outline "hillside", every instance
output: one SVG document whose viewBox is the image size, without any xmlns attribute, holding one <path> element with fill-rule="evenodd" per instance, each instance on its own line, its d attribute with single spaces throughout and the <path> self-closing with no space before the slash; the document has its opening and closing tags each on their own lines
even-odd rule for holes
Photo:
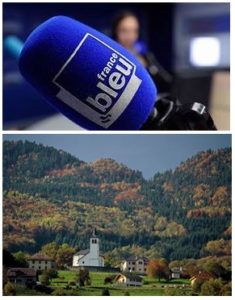
<svg viewBox="0 0 235 300">
<path fill-rule="evenodd" d="M 37 251 L 42 245 L 52 241 L 63 243 L 67 242 L 74 247 L 86 248 L 88 242 L 87 237 L 92 227 L 95 226 L 102 240 L 102 250 L 111 256 L 120 257 L 129 253 L 144 254 L 150 257 L 163 256 L 170 260 L 192 257 L 196 258 L 209 254 L 206 246 L 208 242 L 223 239 L 227 242 L 231 237 L 231 149 L 210 150 L 199 153 L 181 164 L 174 170 L 156 174 L 152 180 L 145 180 L 139 171 L 133 170 L 111 159 L 101 159 L 92 163 L 86 163 L 63 151 L 29 142 L 13 142 L 5 141 L 3 149 L 4 195 L 3 203 L 4 223 L 4 246 L 12 251 L 23 250 L 30 252 Z"/>
</svg>

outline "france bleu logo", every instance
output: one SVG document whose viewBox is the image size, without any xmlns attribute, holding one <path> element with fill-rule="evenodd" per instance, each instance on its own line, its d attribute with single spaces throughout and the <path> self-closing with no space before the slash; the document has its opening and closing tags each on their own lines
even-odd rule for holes
<svg viewBox="0 0 235 300">
<path fill-rule="evenodd" d="M 59 99 L 76 111 L 91 121 L 106 129 L 110 127 L 121 115 L 132 100 L 139 88 L 142 81 L 136 75 L 136 66 L 132 62 L 108 45 L 99 39 L 88 33 L 87 33 L 53 79 L 53 83 L 60 89 L 56 96 Z"/>
</svg>

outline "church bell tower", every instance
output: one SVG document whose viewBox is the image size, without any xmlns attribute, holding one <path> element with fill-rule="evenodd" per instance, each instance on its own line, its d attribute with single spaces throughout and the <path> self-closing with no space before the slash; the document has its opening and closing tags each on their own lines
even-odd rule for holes
<svg viewBox="0 0 235 300">
<path fill-rule="evenodd" d="M 97 237 L 95 229 L 94 228 L 90 239 L 90 253 L 92 256 L 93 257 L 99 259 L 100 252 L 99 249 L 99 238 Z"/>
</svg>

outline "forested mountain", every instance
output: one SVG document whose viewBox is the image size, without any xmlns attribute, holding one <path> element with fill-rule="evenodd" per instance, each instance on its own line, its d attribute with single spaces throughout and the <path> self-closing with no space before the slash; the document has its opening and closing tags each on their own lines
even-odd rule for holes
<svg viewBox="0 0 235 300">
<path fill-rule="evenodd" d="M 210 150 L 202 152 L 182 163 L 174 170 L 156 174 L 152 180 L 145 180 L 140 172 L 129 168 L 110 159 L 101 159 L 92 163 L 86 163 L 63 151 L 29 142 L 15 142 L 5 141 L 3 149 L 4 197 L 3 201 L 4 227 L 4 246 L 12 251 L 23 250 L 30 252 L 38 251 L 42 245 L 52 241 L 59 243 L 68 243 L 72 246 L 83 248 L 87 247 L 90 230 L 95 226 L 102 241 L 102 249 L 107 255 L 124 256 L 129 253 L 144 254 L 150 257 L 162 256 L 170 260 L 188 258 L 197 258 L 208 254 L 208 242 L 213 241 L 215 245 L 222 239 L 227 246 L 231 237 L 231 149 Z"/>
</svg>

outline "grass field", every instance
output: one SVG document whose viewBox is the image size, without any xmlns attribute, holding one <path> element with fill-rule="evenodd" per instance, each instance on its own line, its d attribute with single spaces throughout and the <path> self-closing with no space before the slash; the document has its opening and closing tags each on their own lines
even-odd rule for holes
<svg viewBox="0 0 235 300">
<path fill-rule="evenodd" d="M 140 287 L 125 287 L 115 286 L 115 284 L 104 284 L 105 277 L 110 276 L 110 273 L 100 272 L 90 272 L 91 281 L 91 285 L 81 288 L 71 287 L 76 290 L 78 295 L 85 296 L 101 296 L 103 288 L 108 288 L 111 296 L 123 296 L 127 292 L 132 296 L 157 296 L 164 295 L 166 287 L 172 290 L 174 289 L 176 293 L 183 289 L 183 285 L 189 285 L 189 280 L 181 279 L 177 279 L 173 280 L 168 283 L 163 281 L 159 283 L 157 279 L 151 279 L 146 276 L 143 279 L 143 285 Z M 69 281 L 75 281 L 75 272 L 69 271 L 59 271 L 59 278 L 53 279 L 51 283 L 51 287 L 56 288 L 65 288 Z M 190 294 L 190 288 L 184 288 L 184 294 Z"/>
</svg>

